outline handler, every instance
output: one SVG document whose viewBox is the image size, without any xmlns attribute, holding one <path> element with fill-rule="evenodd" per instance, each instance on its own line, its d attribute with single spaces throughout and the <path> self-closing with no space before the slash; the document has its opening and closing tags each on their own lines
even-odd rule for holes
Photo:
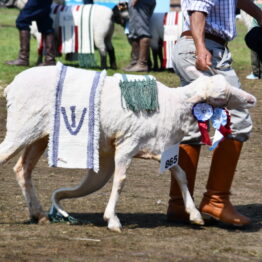
<svg viewBox="0 0 262 262">
<path fill-rule="evenodd" d="M 259 25 L 262 26 L 262 11 L 250 0 L 212 0 L 208 1 L 194 0 L 181 0 L 184 25 L 182 36 L 175 46 L 173 57 L 173 63 L 175 72 L 179 75 L 182 87 L 190 83 L 201 75 L 211 75 L 212 67 L 216 73 L 224 75 L 229 83 L 235 87 L 240 88 L 240 83 L 236 74 L 231 65 L 232 63 L 231 54 L 227 46 L 228 42 L 232 40 L 236 35 L 235 9 L 238 7 L 246 12 L 257 20 Z M 231 203 L 229 199 L 231 186 L 243 143 L 248 139 L 252 128 L 252 122 L 249 114 L 247 110 L 230 110 L 232 126 L 232 134 L 219 144 L 213 154 L 209 176 L 204 195 L 199 208 L 202 213 L 228 224 L 242 226 L 249 224 L 251 222 L 249 218 L 239 213 Z M 189 134 L 184 137 L 183 143 L 180 148 L 180 155 L 179 164 L 183 168 L 187 175 L 189 188 L 191 195 L 193 195 L 195 180 L 200 149 L 200 135 L 197 124 L 192 123 Z M 175 179 L 171 178 L 170 199 L 167 214 L 169 221 L 188 221 L 188 215 L 186 214 L 180 190 Z"/>
<path fill-rule="evenodd" d="M 52 26 L 53 22 L 50 15 L 52 0 L 29 0 L 21 11 L 16 21 L 16 27 L 18 28 L 20 37 L 20 48 L 19 55 L 18 59 L 5 62 L 10 65 L 21 66 L 29 66 L 30 41 L 30 26 L 32 21 L 36 21 L 38 30 L 42 35 L 46 52 L 45 61 L 42 65 L 55 65 L 55 55 L 54 34 L 54 30 Z"/>
</svg>

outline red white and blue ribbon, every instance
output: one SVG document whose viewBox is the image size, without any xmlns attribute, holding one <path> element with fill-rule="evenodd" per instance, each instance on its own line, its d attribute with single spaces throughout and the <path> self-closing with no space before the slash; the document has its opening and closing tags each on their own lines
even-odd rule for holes
<svg viewBox="0 0 262 262">
<path fill-rule="evenodd" d="M 219 143 L 220 142 L 228 135 L 232 132 L 230 128 L 230 117 L 229 113 L 226 109 L 222 108 L 213 108 L 212 105 L 205 103 L 198 103 L 193 106 L 192 112 L 195 118 L 197 119 L 199 128 L 201 135 L 201 141 L 204 145 L 205 144 L 212 146 L 208 149 L 212 150 L 216 148 Z M 213 141 L 211 142 L 208 132 L 208 124 L 209 120 L 211 120 L 212 126 L 216 129 L 215 134 L 213 138 Z"/>
</svg>

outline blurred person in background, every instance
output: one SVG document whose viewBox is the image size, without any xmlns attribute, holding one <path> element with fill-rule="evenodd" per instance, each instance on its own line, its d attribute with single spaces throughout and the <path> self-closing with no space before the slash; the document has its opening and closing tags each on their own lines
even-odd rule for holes
<svg viewBox="0 0 262 262">
<path fill-rule="evenodd" d="M 16 20 L 16 26 L 19 31 L 20 48 L 18 58 L 14 60 L 8 61 L 7 60 L 6 64 L 16 66 L 29 66 L 30 42 L 30 26 L 32 21 L 36 21 L 38 30 L 42 35 L 44 45 L 46 50 L 45 61 L 40 65 L 55 65 L 55 50 L 54 35 L 53 22 L 50 15 L 52 0 L 29 0 L 21 11 Z"/>
<path fill-rule="evenodd" d="M 260 79 L 262 78 L 262 57 L 259 57 L 258 52 L 254 51 L 251 48 L 251 64 L 252 70 L 251 74 L 250 74 L 245 78 L 253 80 Z M 252 22 L 251 29 L 259 26 L 256 19 L 253 19 Z M 259 1 L 255 1 L 255 3 L 261 10 L 262 8 L 262 0 L 257 0 Z M 252 39 L 252 41 L 256 41 L 256 39 Z M 262 45 L 260 48 L 262 49 Z"/>
<path fill-rule="evenodd" d="M 149 69 L 148 65 L 150 46 L 150 41 L 151 35 L 149 27 L 150 19 L 153 13 L 156 4 L 156 0 L 129 0 L 129 23 L 128 28 L 129 32 L 128 37 L 131 44 L 132 49 L 131 54 L 131 61 L 129 65 L 123 69 L 128 72 L 147 72 Z"/>
</svg>

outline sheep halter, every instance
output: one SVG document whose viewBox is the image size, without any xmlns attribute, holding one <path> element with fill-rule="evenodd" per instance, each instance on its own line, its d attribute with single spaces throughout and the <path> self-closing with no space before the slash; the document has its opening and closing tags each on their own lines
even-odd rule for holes
<svg viewBox="0 0 262 262">
<path fill-rule="evenodd" d="M 198 103 L 193 106 L 192 112 L 194 116 L 198 122 L 199 129 L 201 134 L 201 142 L 204 144 L 211 145 L 213 146 L 209 149 L 212 150 L 218 145 L 221 140 L 232 132 L 230 128 L 230 117 L 229 113 L 226 109 L 222 108 L 213 108 L 213 106 L 209 104 L 205 103 Z M 211 141 L 208 132 L 208 122 L 210 119 L 212 124 L 215 129 L 216 129 L 214 138 L 213 143 Z"/>
</svg>

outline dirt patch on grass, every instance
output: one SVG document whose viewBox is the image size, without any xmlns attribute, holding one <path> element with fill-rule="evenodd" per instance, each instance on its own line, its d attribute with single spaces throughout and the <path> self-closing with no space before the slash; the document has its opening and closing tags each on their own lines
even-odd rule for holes
<svg viewBox="0 0 262 262">
<path fill-rule="evenodd" d="M 25 202 L 12 170 L 16 160 L 14 159 L 0 169 L 0 261 L 118 261 L 142 261 L 221 262 L 262 261 L 262 196 L 261 192 L 262 130 L 262 81 L 248 81 L 243 78 L 249 72 L 240 72 L 244 89 L 256 95 L 259 104 L 251 112 L 254 123 L 254 129 L 250 141 L 245 144 L 232 189 L 232 201 L 240 212 L 252 218 L 253 224 L 243 229 L 239 229 L 215 223 L 200 227 L 190 225 L 174 224 L 166 222 L 166 214 L 170 179 L 169 172 L 159 175 L 159 166 L 155 161 L 134 160 L 128 172 L 127 182 L 121 196 L 117 210 L 123 226 L 123 232 L 119 234 L 108 231 L 102 218 L 112 185 L 111 181 L 101 190 L 87 197 L 74 200 L 67 200 L 62 203 L 72 215 L 81 219 L 83 225 L 54 224 L 40 225 L 25 224 L 28 215 Z M 50 197 L 53 190 L 63 186 L 72 186 L 78 184 L 84 174 L 84 171 L 78 171 L 48 168 L 47 161 L 43 156 L 34 172 L 34 182 L 40 199 L 45 210 L 50 208 Z M 195 195 L 195 201 L 198 205 L 205 188 L 211 156 L 207 149 L 203 147 L 198 171 Z M 5 134 L 5 98 L 0 98 L 0 136 L 1 142 Z"/>
</svg>

